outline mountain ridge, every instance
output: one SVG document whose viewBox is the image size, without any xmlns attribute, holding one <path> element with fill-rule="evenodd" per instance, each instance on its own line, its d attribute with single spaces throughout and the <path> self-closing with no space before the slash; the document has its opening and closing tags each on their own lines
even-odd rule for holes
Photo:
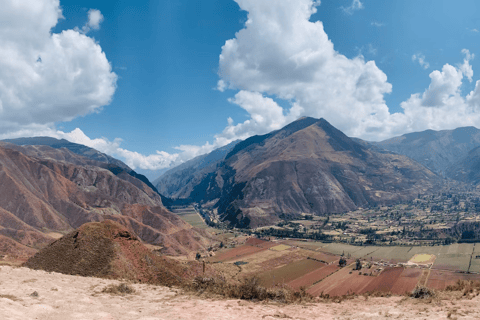
<svg viewBox="0 0 480 320">
<path fill-rule="evenodd" d="M 204 250 L 213 239 L 203 231 L 193 228 L 164 207 L 161 196 L 141 181 L 124 172 L 116 175 L 110 170 L 96 165 L 100 162 L 76 154 L 64 148 L 54 149 L 48 146 L 26 146 L 22 147 L 2 142 L 0 146 L 0 187 L 3 191 L 0 197 L 0 234 L 18 243 L 17 247 L 26 246 L 37 250 L 54 240 L 53 234 L 64 234 L 85 223 L 93 221 L 113 220 L 125 226 L 143 241 L 163 247 L 163 252 L 170 254 L 187 254 L 194 250 Z"/>
<path fill-rule="evenodd" d="M 254 136 L 238 143 L 225 157 L 222 161 L 217 162 L 215 169 L 191 186 L 191 201 L 199 201 L 217 211 L 220 218 L 233 226 L 244 227 L 248 226 L 253 227 L 273 223 L 279 220 L 278 215 L 283 214 L 299 215 L 301 213 L 325 214 L 349 211 L 361 206 L 391 203 L 409 199 L 432 188 L 439 180 L 436 175 L 421 165 L 404 156 L 387 152 L 378 152 L 373 148 L 360 144 L 348 137 L 325 120 L 306 117 L 298 120 L 279 130 L 260 136 Z"/>
<path fill-rule="evenodd" d="M 465 157 L 470 151 L 480 145 L 480 130 L 471 126 L 469 127 L 462 127 L 451 130 L 443 130 L 439 131 L 431 130 L 409 133 L 379 142 L 371 142 L 371 144 L 389 151 L 405 155 L 417 161 L 437 173 L 444 174 L 447 169 L 461 158 Z"/>
</svg>

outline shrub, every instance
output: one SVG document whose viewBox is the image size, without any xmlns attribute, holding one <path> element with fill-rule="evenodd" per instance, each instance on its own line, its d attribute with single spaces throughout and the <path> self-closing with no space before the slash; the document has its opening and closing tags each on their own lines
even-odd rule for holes
<svg viewBox="0 0 480 320">
<path fill-rule="evenodd" d="M 106 287 L 100 292 L 104 293 L 108 293 L 116 295 L 121 295 L 132 294 L 136 292 L 134 288 L 125 283 L 122 283 L 118 285 L 113 285 L 113 284 Z"/>
<path fill-rule="evenodd" d="M 423 286 L 417 286 L 412 292 L 410 295 L 412 298 L 421 299 L 431 298 L 435 297 L 435 293 L 434 290 L 428 288 Z"/>
</svg>

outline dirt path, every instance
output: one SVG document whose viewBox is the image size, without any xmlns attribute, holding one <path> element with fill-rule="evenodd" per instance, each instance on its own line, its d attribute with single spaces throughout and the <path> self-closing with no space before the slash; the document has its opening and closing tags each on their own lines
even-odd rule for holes
<svg viewBox="0 0 480 320">
<path fill-rule="evenodd" d="M 204 299 L 194 296 L 181 294 L 177 289 L 138 284 L 130 285 L 136 289 L 135 295 L 117 296 L 99 292 L 109 284 L 116 284 L 120 282 L 93 278 L 87 278 L 2 266 L 0 270 L 0 319 L 11 320 L 26 320 L 30 319 L 51 320 L 77 319 L 82 320 L 141 320 L 214 319 L 263 320 L 284 318 L 290 319 L 447 319 L 447 315 L 464 319 L 478 319 L 480 315 L 480 296 L 469 300 L 437 301 L 433 303 L 426 303 L 403 297 L 381 298 L 368 298 L 360 297 L 339 303 L 323 302 L 299 305 L 286 305 L 270 303 L 258 303 L 236 300 L 220 300 Z M 36 291 L 38 295 L 32 295 Z"/>
</svg>

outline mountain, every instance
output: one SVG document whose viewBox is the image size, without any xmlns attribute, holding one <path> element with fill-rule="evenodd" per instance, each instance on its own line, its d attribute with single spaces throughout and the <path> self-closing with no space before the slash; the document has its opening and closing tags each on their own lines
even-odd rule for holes
<svg viewBox="0 0 480 320">
<path fill-rule="evenodd" d="M 24 137 L 26 138 L 9 139 L 1 140 L 4 142 L 20 146 L 48 146 L 54 149 L 59 149 L 64 148 L 69 150 L 74 153 L 85 157 L 94 160 L 98 161 L 103 163 L 112 164 L 127 170 L 133 170 L 121 161 L 98 151 L 92 148 L 83 145 L 70 142 L 64 139 L 59 139 L 48 137 Z"/>
<path fill-rule="evenodd" d="M 57 149 L 69 150 L 71 153 L 85 157 L 92 160 L 97 161 L 95 165 L 108 169 L 117 175 L 125 173 L 143 182 L 156 192 L 156 189 L 145 176 L 136 172 L 121 161 L 90 147 L 83 145 L 70 142 L 64 139 L 59 139 L 48 137 L 27 137 L 25 138 L 10 139 L 2 140 L 4 143 L 11 144 L 28 148 L 30 152 L 35 152 L 36 147 L 42 148 L 42 146 L 46 146 Z M 69 160 L 75 157 L 69 156 Z"/>
<path fill-rule="evenodd" d="M 444 174 L 446 169 L 459 160 L 463 158 L 473 149 L 480 146 L 480 130 L 474 127 L 463 127 L 452 130 L 444 130 L 440 131 L 428 130 L 421 132 L 410 133 L 379 142 L 371 142 L 375 145 L 389 151 L 405 155 L 417 161 L 437 173 Z"/>
<path fill-rule="evenodd" d="M 14 241 L 8 241 L 9 245 L 5 247 L 5 254 L 10 254 L 14 245 L 28 253 L 25 247 L 37 250 L 44 247 L 58 236 L 69 232 L 85 223 L 94 221 L 113 220 L 125 226 L 145 242 L 163 247 L 163 252 L 171 254 L 185 254 L 194 251 L 201 251 L 212 242 L 205 232 L 193 228 L 163 206 L 161 196 L 142 181 L 127 173 L 115 164 L 105 163 L 76 154 L 66 148 L 55 149 L 45 145 L 21 146 L 3 142 L 0 146 L 0 228 L 0 235 Z"/>
<path fill-rule="evenodd" d="M 188 184 L 182 188 L 190 190 L 190 199 L 209 205 L 213 203 L 221 219 L 236 227 L 252 227 L 272 224 L 279 220 L 281 214 L 293 216 L 303 213 L 324 214 L 345 212 L 359 207 L 393 203 L 413 198 L 431 189 L 439 180 L 438 176 L 416 162 L 404 156 L 383 151 L 379 152 L 370 146 L 358 143 L 345 135 L 323 119 L 302 118 L 281 129 L 262 136 L 254 136 L 236 144 L 221 163 L 216 164 L 215 169 L 204 175 L 202 181 L 184 179 Z"/>
<path fill-rule="evenodd" d="M 202 199 L 192 195 L 194 189 L 193 187 L 202 181 L 206 177 L 214 172 L 220 162 L 224 160 L 225 156 L 234 148 L 238 141 L 235 141 L 225 146 L 217 149 L 208 154 L 199 156 L 180 165 L 174 168 L 169 170 L 153 182 L 153 183 L 160 193 L 168 197 L 174 198 L 187 199 L 192 198 L 196 201 L 201 201 Z"/>
<path fill-rule="evenodd" d="M 470 151 L 467 155 L 460 159 L 452 165 L 448 167 L 445 171 L 445 175 L 449 178 L 462 182 L 478 185 L 480 182 L 480 146 Z"/>
</svg>

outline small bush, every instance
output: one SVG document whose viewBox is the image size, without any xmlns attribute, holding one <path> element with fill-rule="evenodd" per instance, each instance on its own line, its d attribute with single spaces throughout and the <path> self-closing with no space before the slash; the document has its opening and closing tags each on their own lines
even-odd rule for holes
<svg viewBox="0 0 480 320">
<path fill-rule="evenodd" d="M 104 293 L 108 293 L 116 295 L 121 295 L 132 294 L 136 292 L 134 288 L 130 287 L 129 285 L 125 283 L 122 283 L 118 285 L 113 285 L 113 284 L 106 287 L 100 292 Z"/>
<path fill-rule="evenodd" d="M 434 290 L 428 288 L 423 286 L 417 286 L 412 292 L 410 295 L 413 298 L 418 299 L 422 299 L 431 298 L 435 297 L 435 293 Z"/>
</svg>

